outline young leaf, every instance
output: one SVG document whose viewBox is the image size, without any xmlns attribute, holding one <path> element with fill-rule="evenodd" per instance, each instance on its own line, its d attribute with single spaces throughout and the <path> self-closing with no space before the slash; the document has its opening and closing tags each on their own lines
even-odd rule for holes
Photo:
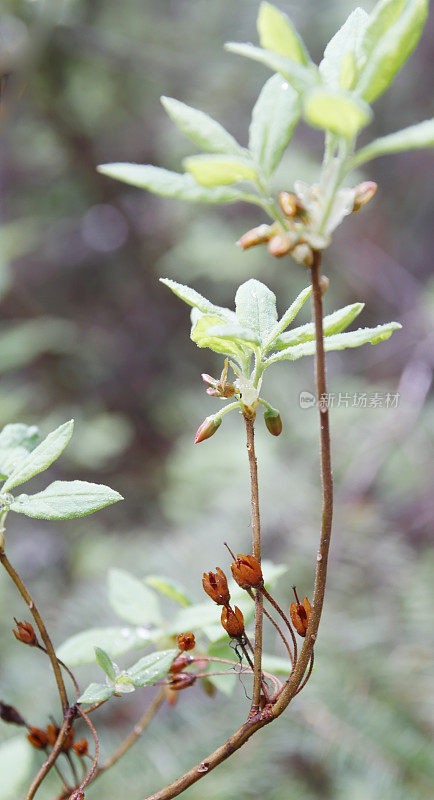
<svg viewBox="0 0 434 800">
<path fill-rule="evenodd" d="M 396 21 L 387 31 L 380 40 L 370 55 L 360 77 L 357 87 L 357 93 L 366 100 L 372 102 L 385 91 L 416 46 L 421 36 L 428 12 L 428 0 L 408 0 L 401 14 Z"/>
<path fill-rule="evenodd" d="M 168 650 L 155 652 L 143 657 L 132 667 L 126 673 L 130 678 L 136 688 L 154 684 L 158 680 L 166 675 L 177 653 L 177 649 L 170 649 Z"/>
<path fill-rule="evenodd" d="M 290 140 L 300 116 L 300 105 L 298 93 L 277 73 L 269 79 L 265 84 L 254 107 L 249 132 L 249 148 L 254 160 L 266 178 L 269 178 L 277 167 Z"/>
<path fill-rule="evenodd" d="M 361 46 L 370 16 L 361 8 L 356 8 L 349 16 L 344 24 L 332 38 L 325 49 L 323 59 L 318 68 L 323 79 L 328 86 L 335 89 L 352 89 L 358 76 L 358 67 L 363 56 Z"/>
<path fill-rule="evenodd" d="M 288 16 L 281 11 L 269 2 L 262 2 L 260 6 L 257 22 L 257 27 L 261 46 L 276 53 L 289 58 L 301 64 L 306 64 L 310 62 L 310 57 L 302 39 L 296 30 Z"/>
<path fill-rule="evenodd" d="M 201 148 L 209 152 L 222 153 L 234 155 L 245 155 L 245 150 L 238 143 L 233 136 L 226 131 L 221 124 L 210 117 L 204 112 L 191 107 L 173 98 L 162 96 L 161 101 L 168 115 L 181 131 L 196 143 Z"/>
<path fill-rule="evenodd" d="M 81 703 L 91 704 L 108 700 L 113 696 L 116 687 L 105 684 L 91 683 L 87 688 L 83 694 L 79 697 L 78 702 Z"/>
<path fill-rule="evenodd" d="M 161 615 L 157 596 L 138 579 L 126 571 L 118 569 L 111 569 L 108 578 L 109 601 L 111 606 L 118 616 L 130 623 L 137 624 L 152 623 L 157 624 L 161 623 Z"/>
<path fill-rule="evenodd" d="M 273 343 L 288 326 L 298 313 L 306 300 L 310 295 L 312 291 L 312 287 L 308 286 L 300 293 L 284 314 L 279 322 L 273 327 L 268 336 L 264 341 L 264 349 L 269 349 Z"/>
<path fill-rule="evenodd" d="M 312 66 L 305 66 L 275 52 L 257 47 L 248 43 L 229 42 L 224 46 L 227 51 L 246 57 L 259 62 L 270 68 L 274 72 L 281 73 L 286 80 L 299 92 L 304 92 L 313 86 L 318 83 L 318 71 L 316 67 Z"/>
<path fill-rule="evenodd" d="M 210 315 L 192 315 L 192 328 L 190 338 L 201 348 L 209 348 L 215 352 L 227 355 L 231 355 L 243 360 L 244 352 L 236 342 L 219 337 L 216 337 L 209 334 L 209 330 L 221 324 L 222 320 L 215 315 Z"/>
<path fill-rule="evenodd" d="M 99 647 L 108 653 L 111 658 L 115 658 L 133 649 L 143 648 L 150 640 L 151 636 L 150 631 L 143 627 L 136 628 L 122 627 L 110 627 L 89 629 L 76 634 L 67 639 L 56 651 L 59 658 L 69 665 L 74 666 L 86 664 L 91 664 L 95 662 L 95 648 Z"/>
<path fill-rule="evenodd" d="M 167 278 L 160 278 L 160 282 L 167 286 L 173 293 L 189 305 L 196 308 L 204 314 L 214 314 L 224 319 L 235 321 L 236 318 L 234 312 L 226 308 L 220 307 L 215 305 L 205 298 L 192 288 Z"/>
<path fill-rule="evenodd" d="M 368 124 L 372 116 L 369 106 L 363 100 L 348 92 L 328 89 L 324 87 L 316 87 L 303 96 L 303 112 L 306 122 L 312 126 L 327 130 L 338 135 L 353 138 L 359 130 Z"/>
<path fill-rule="evenodd" d="M 273 292 L 269 288 L 259 281 L 254 279 L 250 279 L 239 287 L 235 295 L 236 315 L 240 325 L 253 330 L 257 336 L 260 342 L 264 342 L 270 334 L 277 322 L 276 298 Z"/>
<path fill-rule="evenodd" d="M 22 494 L 16 497 L 10 506 L 11 510 L 34 518 L 58 520 L 85 516 L 123 499 L 119 493 L 104 485 L 96 484 L 77 480 L 73 481 L 56 481 L 52 483 L 45 489 L 33 495 Z"/>
<path fill-rule="evenodd" d="M 32 767 L 33 757 L 32 747 L 26 740 L 24 736 L 20 735 L 7 740 L 0 745 L 0 774 L 1 778 L 0 793 L 1 800 L 16 800 L 24 795 L 23 786 L 27 779 Z"/>
<path fill-rule="evenodd" d="M 403 10 L 408 0 L 379 0 L 372 11 L 369 16 L 369 20 L 361 45 L 361 51 L 367 61 L 375 47 L 391 26 L 397 21 Z"/>
<path fill-rule="evenodd" d="M 19 423 L 6 425 L 0 433 L 0 475 L 6 477 L 10 475 L 36 447 L 40 440 L 40 436 L 39 429 L 35 426 L 29 426 Z"/>
<path fill-rule="evenodd" d="M 392 322 L 372 328 L 359 329 L 355 331 L 335 334 L 324 338 L 324 347 L 325 351 L 341 350 L 360 346 L 369 343 L 373 345 L 385 340 L 389 338 L 395 330 L 399 330 L 402 326 L 396 322 Z M 316 350 L 315 341 L 310 341 L 293 346 L 281 351 L 267 359 L 265 363 L 268 366 L 281 360 L 296 360 L 304 356 L 314 355 Z"/>
<path fill-rule="evenodd" d="M 227 155 L 200 155 L 187 157 L 183 161 L 183 165 L 186 170 L 191 173 L 198 184 L 208 187 L 212 187 L 244 181 L 255 181 L 257 177 L 256 171 L 253 165 L 249 159 L 245 158 Z"/>
<path fill-rule="evenodd" d="M 352 167 L 355 167 L 366 162 L 383 155 L 392 153 L 414 149 L 434 147 L 434 118 L 432 118 L 377 139 L 358 151 L 356 153 L 352 160 Z"/>
<path fill-rule="evenodd" d="M 160 593 L 183 606 L 189 606 L 192 602 L 185 589 L 180 583 L 171 579 L 162 576 L 152 575 L 146 577 L 145 582 Z"/>
<path fill-rule="evenodd" d="M 364 307 L 364 303 L 354 303 L 340 309 L 323 318 L 323 330 L 324 336 L 328 336 L 339 333 L 347 328 L 356 317 L 360 314 Z M 273 347 L 280 349 L 293 345 L 308 341 L 312 341 L 315 337 L 315 329 L 313 323 L 307 323 L 307 324 L 282 334 L 274 342 Z"/>
<path fill-rule="evenodd" d="M 222 187 L 206 188 L 198 183 L 190 173 L 181 174 L 151 165 L 143 165 L 131 163 L 113 163 L 101 165 L 97 168 L 99 172 L 107 176 L 164 197 L 168 197 L 190 202 L 211 203 L 230 203 L 245 199 L 245 195 L 238 190 Z"/>
<path fill-rule="evenodd" d="M 47 469 L 59 456 L 70 440 L 73 431 L 74 421 L 70 420 L 53 431 L 33 450 L 22 460 L 12 472 L 3 486 L 2 492 L 8 492 L 14 487 L 25 482 L 35 475 Z"/>
<path fill-rule="evenodd" d="M 118 674 L 115 666 L 109 655 L 102 649 L 98 647 L 95 647 L 95 655 L 97 663 L 103 670 L 111 681 L 114 682 Z"/>
<path fill-rule="evenodd" d="M 252 329 L 245 328 L 235 322 L 234 324 L 224 325 L 220 324 L 208 329 L 207 335 L 213 338 L 215 337 L 230 341 L 236 342 L 237 344 L 246 345 L 254 348 L 260 345 L 261 341 Z"/>
</svg>

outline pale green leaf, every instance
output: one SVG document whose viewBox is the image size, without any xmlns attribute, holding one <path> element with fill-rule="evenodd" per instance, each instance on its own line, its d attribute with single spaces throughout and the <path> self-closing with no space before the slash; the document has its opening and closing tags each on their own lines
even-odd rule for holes
<svg viewBox="0 0 434 800">
<path fill-rule="evenodd" d="M 196 315 L 192 315 L 193 322 L 190 337 L 200 348 L 209 348 L 215 352 L 227 355 L 232 355 L 239 359 L 244 357 L 244 351 L 236 342 L 208 335 L 209 330 L 221 324 L 221 318 L 215 315 Z"/>
<path fill-rule="evenodd" d="M 153 623 L 158 625 L 161 621 L 161 614 L 158 599 L 154 592 L 147 588 L 143 582 L 128 572 L 120 569 L 111 569 L 108 578 L 109 603 L 118 616 L 130 623 L 136 624 Z"/>
<path fill-rule="evenodd" d="M 266 49 L 287 57 L 298 63 L 307 64 L 310 60 L 305 44 L 295 28 L 289 17 L 269 2 L 261 2 L 257 20 L 257 27 L 261 46 Z"/>
<path fill-rule="evenodd" d="M 238 143 L 233 136 L 226 131 L 222 125 L 202 111 L 191 107 L 173 98 L 162 96 L 161 101 L 168 115 L 181 131 L 192 140 L 201 148 L 209 152 L 224 153 L 235 155 L 245 155 L 245 150 Z"/>
<path fill-rule="evenodd" d="M 264 350 L 269 349 L 273 343 L 288 326 L 298 313 L 307 299 L 310 295 L 313 287 L 309 286 L 303 289 L 287 310 L 282 317 L 271 330 L 269 334 L 264 341 Z"/>
<path fill-rule="evenodd" d="M 183 165 L 187 172 L 191 173 L 198 184 L 207 187 L 212 187 L 244 181 L 255 181 L 257 177 L 256 169 L 250 160 L 246 158 L 227 155 L 198 155 L 188 157 L 183 160 Z"/>
<path fill-rule="evenodd" d="M 277 167 L 290 140 L 300 116 L 300 101 L 297 93 L 280 74 L 276 74 L 266 82 L 253 109 L 251 122 L 249 130 L 249 148 L 253 158 L 265 177 L 269 178 Z"/>
<path fill-rule="evenodd" d="M 241 285 L 238 289 L 235 296 L 236 314 L 239 324 L 243 327 L 253 330 L 260 342 L 264 342 L 270 334 L 277 322 L 276 298 L 274 293 L 265 285 L 256 279 L 250 279 Z"/>
<path fill-rule="evenodd" d="M 134 666 L 127 670 L 127 676 L 129 676 L 136 688 L 151 685 L 167 674 L 177 653 L 177 649 L 171 649 L 167 650 L 154 652 L 141 658 Z"/>
<path fill-rule="evenodd" d="M 355 303 L 344 307 L 323 318 L 323 330 L 324 336 L 328 336 L 339 333 L 347 328 L 356 317 L 360 314 L 364 307 L 364 303 Z M 307 323 L 307 324 L 296 328 L 281 335 L 274 343 L 274 347 L 280 349 L 293 345 L 308 341 L 312 341 L 315 337 L 315 328 L 313 323 Z"/>
<path fill-rule="evenodd" d="M 19 494 L 10 505 L 11 510 L 34 518 L 58 520 L 65 519 L 70 519 L 87 515 L 123 499 L 118 492 L 104 485 L 75 480 L 76 481 L 56 481 L 52 483 L 45 489 L 33 495 Z"/>
<path fill-rule="evenodd" d="M 107 700 L 113 696 L 116 687 L 107 684 L 91 683 L 87 688 L 83 694 L 79 697 L 78 701 L 79 703 L 92 704 L 98 702 L 102 702 Z"/>
<path fill-rule="evenodd" d="M 115 681 L 118 673 L 114 664 L 109 655 L 102 649 L 98 647 L 95 647 L 95 655 L 97 664 L 101 667 L 111 681 Z"/>
<path fill-rule="evenodd" d="M 10 475 L 24 460 L 35 448 L 40 441 L 40 433 L 37 426 L 30 426 L 19 423 L 5 425 L 0 434 L 0 475 L 5 477 Z"/>
<path fill-rule="evenodd" d="M 369 15 L 369 21 L 365 31 L 361 45 L 361 50 L 365 58 L 369 58 L 375 47 L 388 30 L 398 19 L 408 1 L 409 0 L 379 0 Z"/>
<path fill-rule="evenodd" d="M 0 800 L 17 800 L 17 798 L 24 796 L 24 785 L 28 778 L 32 767 L 33 759 L 33 751 L 31 746 L 23 734 L 7 740 L 0 745 Z"/>
<path fill-rule="evenodd" d="M 325 49 L 323 59 L 319 66 L 320 74 L 327 85 L 335 89 L 341 88 L 352 89 L 358 77 L 358 71 L 362 56 L 361 45 L 370 16 L 359 6 L 349 16 L 344 24 L 332 38 Z"/>
<path fill-rule="evenodd" d="M 357 87 L 357 93 L 367 101 L 372 102 L 385 91 L 416 46 L 421 36 L 428 12 L 428 0 L 408 0 L 396 22 L 388 29 L 380 39 L 370 55 L 362 72 Z"/>
<path fill-rule="evenodd" d="M 246 198 L 243 193 L 238 190 L 221 187 L 208 188 L 198 183 L 190 173 L 177 173 L 151 165 L 143 165 L 131 163 L 112 163 L 98 166 L 98 171 L 105 175 L 161 196 L 192 202 L 213 203 L 232 203 Z"/>
<path fill-rule="evenodd" d="M 220 324 L 208 329 L 207 334 L 208 336 L 233 341 L 238 344 L 250 346 L 254 348 L 260 345 L 261 341 L 252 329 L 245 328 L 238 324 L 237 323 L 225 325 Z"/>
<path fill-rule="evenodd" d="M 233 321 L 236 319 L 234 312 L 226 308 L 220 307 L 215 305 L 205 298 L 192 288 L 167 278 L 160 278 L 160 282 L 167 286 L 172 292 L 190 306 L 194 307 L 205 314 L 213 314 L 219 317 Z"/>
<path fill-rule="evenodd" d="M 369 123 L 372 113 L 367 103 L 350 93 L 342 90 L 333 90 L 322 87 L 316 87 L 303 96 L 303 112 L 305 119 L 311 126 L 320 128 L 345 137 L 352 138 L 364 127 Z"/>
<path fill-rule="evenodd" d="M 270 68 L 274 72 L 281 73 L 292 86 L 299 92 L 303 92 L 315 85 L 318 81 L 318 72 L 316 67 L 312 66 L 305 66 L 292 60 L 292 59 L 269 50 L 263 49 L 247 43 L 230 42 L 225 45 L 225 49 L 230 52 L 246 57 L 259 62 Z"/>
<path fill-rule="evenodd" d="M 434 117 L 375 140 L 357 152 L 351 162 L 353 168 L 382 155 L 414 149 L 434 147 Z"/>
<path fill-rule="evenodd" d="M 17 466 L 12 472 L 3 487 L 2 491 L 8 492 L 14 487 L 25 482 L 35 475 L 47 469 L 59 456 L 70 440 L 73 431 L 74 421 L 72 420 L 63 424 L 53 431 L 34 449 Z"/>
<path fill-rule="evenodd" d="M 186 589 L 181 584 L 174 580 L 162 576 L 152 575 L 146 577 L 145 582 L 160 593 L 183 606 L 187 606 L 191 605 L 192 601 L 188 595 Z"/>
<path fill-rule="evenodd" d="M 399 329 L 403 326 L 396 322 L 393 322 L 371 328 L 360 329 L 355 331 L 335 334 L 324 338 L 324 349 L 328 351 L 341 350 L 360 346 L 369 343 L 373 345 L 388 339 L 394 331 Z M 266 360 L 266 367 L 281 360 L 296 360 L 304 356 L 314 355 L 316 350 L 315 341 L 310 341 L 293 346 L 279 352 Z"/>
<path fill-rule="evenodd" d="M 84 664 L 90 664 L 95 662 L 95 647 L 100 647 L 113 659 L 133 649 L 143 648 L 150 640 L 150 631 L 143 627 L 112 627 L 89 629 L 76 634 L 67 639 L 56 651 L 57 656 L 70 666 L 76 666 Z"/>
</svg>

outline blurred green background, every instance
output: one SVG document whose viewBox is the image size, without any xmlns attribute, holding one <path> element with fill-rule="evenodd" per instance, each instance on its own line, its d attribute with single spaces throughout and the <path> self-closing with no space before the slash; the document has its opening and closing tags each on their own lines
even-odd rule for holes
<svg viewBox="0 0 434 800">
<path fill-rule="evenodd" d="M 233 244 L 243 231 L 264 220 L 253 206 L 203 207 L 162 200 L 100 176 L 94 169 L 99 162 L 132 160 L 177 169 L 192 146 L 174 129 L 158 101 L 161 93 L 179 98 L 219 118 L 244 144 L 252 105 L 268 74 L 261 66 L 222 52 L 225 39 L 255 40 L 256 0 L 74 0 L 3 0 L 0 17 L 0 62 L 8 90 L 0 119 L 0 294 L 0 422 L 39 422 L 44 433 L 73 415 L 77 428 L 72 443 L 49 475 L 105 482 L 122 492 L 125 502 L 86 520 L 57 523 L 16 518 L 9 521 L 8 553 L 32 588 L 57 645 L 82 628 L 117 622 L 107 603 L 106 572 L 112 564 L 141 576 L 160 572 L 182 581 L 195 599 L 202 600 L 201 572 L 228 563 L 223 540 L 242 552 L 249 546 L 248 468 L 240 419 L 226 418 L 215 439 L 195 449 L 191 441 L 201 420 L 220 406 L 204 393 L 200 372 L 219 373 L 222 360 L 190 343 L 188 311 L 157 279 L 161 274 L 189 284 L 221 304 L 232 304 L 236 286 L 253 274 L 276 291 L 280 313 L 307 283 L 307 272 L 290 260 L 273 260 L 262 247 L 242 254 Z M 336 511 L 326 607 L 316 652 L 316 668 L 308 687 L 278 722 L 262 731 L 239 753 L 185 794 L 192 800 L 293 800 L 428 800 L 434 794 L 430 660 L 433 571 L 432 528 L 434 494 L 430 477 L 434 413 L 429 401 L 433 352 L 434 285 L 432 281 L 432 156 L 424 151 L 375 160 L 363 175 L 380 183 L 375 201 L 338 230 L 324 265 L 331 284 L 325 299 L 326 312 L 356 300 L 366 301 L 360 325 L 399 320 L 404 328 L 385 344 L 328 355 L 329 392 L 400 392 L 397 409 L 341 407 L 332 411 Z M 285 605 L 292 582 L 306 595 L 311 591 L 320 513 L 316 413 L 299 407 L 299 391 L 313 389 L 312 359 L 280 364 L 266 381 L 266 397 L 281 410 L 285 433 L 273 441 L 258 418 L 257 433 L 265 556 L 289 565 L 289 577 L 278 583 L 278 596 Z M 140 798 L 170 781 L 224 740 L 244 716 L 246 700 L 240 684 L 233 696 L 207 697 L 198 687 L 182 693 L 174 709 L 162 709 L 149 732 L 117 767 L 86 792 L 88 799 Z M 0 576 L 0 698 L 16 705 L 34 725 L 46 725 L 47 708 L 57 713 L 57 699 L 47 661 L 17 644 L 11 633 L 12 616 L 27 617 L 5 575 Z M 376 106 L 375 121 L 362 136 L 372 138 L 431 116 L 432 18 L 419 46 L 387 95 Z M 292 16 L 315 58 L 355 5 L 345 0 L 280 1 L 279 6 Z M 316 178 L 321 151 L 321 135 L 300 125 L 276 180 L 276 188 L 291 188 L 295 178 Z M 149 702 L 154 690 L 144 690 L 99 712 L 103 754 L 109 754 Z M 55 776 L 40 793 L 41 800 L 56 796 Z M 80 668 L 76 672 L 83 687 L 96 669 Z M 280 645 L 269 633 L 266 650 L 282 656 Z M 0 743 L 15 732 L 0 722 Z"/>
</svg>

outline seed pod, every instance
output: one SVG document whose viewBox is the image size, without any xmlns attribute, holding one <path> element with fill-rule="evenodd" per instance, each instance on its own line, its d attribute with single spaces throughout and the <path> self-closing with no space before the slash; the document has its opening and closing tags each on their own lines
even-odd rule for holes
<svg viewBox="0 0 434 800">
<path fill-rule="evenodd" d="M 177 640 L 178 646 L 181 651 L 187 651 L 192 650 L 195 646 L 195 637 L 193 633 L 189 632 L 187 633 L 183 633 L 178 635 Z"/>
<path fill-rule="evenodd" d="M 83 757 L 83 756 L 87 755 L 88 751 L 88 742 L 84 737 L 82 740 L 74 742 L 73 747 L 73 749 L 77 756 Z"/>
<path fill-rule="evenodd" d="M 26 725 L 25 721 L 17 710 L 12 706 L 6 704 L 0 701 L 0 718 L 6 723 L 10 723 L 22 726 Z"/>
<path fill-rule="evenodd" d="M 17 626 L 17 630 L 13 629 L 13 633 L 17 640 L 27 645 L 32 646 L 36 646 L 38 643 L 36 635 L 34 630 L 31 624 L 27 622 L 19 622 L 15 617 L 14 619 Z"/>
<path fill-rule="evenodd" d="M 272 230 L 272 226 L 264 224 L 248 231 L 237 241 L 237 245 L 241 247 L 244 250 L 256 245 L 261 244 L 269 240 Z"/>
<path fill-rule="evenodd" d="M 267 408 L 264 413 L 264 420 L 267 428 L 272 435 L 277 436 L 281 435 L 282 429 L 282 421 L 279 413 L 277 409 Z"/>
<path fill-rule="evenodd" d="M 210 416 L 205 418 L 203 422 L 197 430 L 194 442 L 196 444 L 201 442 L 211 437 L 216 432 L 222 421 L 221 417 Z"/>
<path fill-rule="evenodd" d="M 222 608 L 221 620 L 221 624 L 231 638 L 240 638 L 244 633 L 244 618 L 241 610 L 237 607 L 233 610 L 229 605 Z"/>
<path fill-rule="evenodd" d="M 296 603 L 292 602 L 290 608 L 290 615 L 292 623 L 300 636 L 305 637 L 311 613 L 311 605 L 307 597 L 304 598 L 302 605 L 299 601 L 295 586 L 293 588 L 296 599 Z"/>
<path fill-rule="evenodd" d="M 51 747 L 54 747 L 55 744 L 59 735 L 60 729 L 53 724 L 49 724 L 46 729 L 47 739 Z M 62 751 L 66 752 L 72 747 L 74 738 L 74 732 L 73 728 L 71 728 L 62 746 Z"/>
<path fill-rule="evenodd" d="M 244 555 L 238 554 L 237 559 L 231 565 L 231 569 L 233 577 L 237 584 L 243 589 L 263 587 L 263 577 L 260 565 L 256 558 L 252 555 Z"/>
<path fill-rule="evenodd" d="M 27 737 L 28 740 L 33 747 L 37 749 L 42 749 L 46 747 L 48 743 L 48 738 L 46 733 L 44 730 L 34 727 L 30 727 Z"/>
<path fill-rule="evenodd" d="M 361 183 L 355 187 L 355 195 L 354 199 L 353 214 L 359 211 L 361 207 L 365 205 L 372 199 L 376 192 L 378 187 L 376 183 L 372 181 L 366 181 Z"/>
<path fill-rule="evenodd" d="M 230 595 L 226 577 L 224 573 L 220 568 L 216 568 L 216 572 L 203 573 L 203 578 L 202 583 L 205 591 L 213 601 L 219 605 L 227 605 L 230 600 Z"/>
<path fill-rule="evenodd" d="M 186 653 L 180 652 L 176 657 L 172 663 L 169 672 L 173 674 L 178 673 L 184 670 L 187 666 L 193 662 L 193 658 Z"/>
<path fill-rule="evenodd" d="M 170 678 L 170 688 L 175 691 L 179 691 L 189 687 L 194 684 L 196 680 L 196 676 L 193 674 L 183 673 L 179 673 Z"/>
</svg>

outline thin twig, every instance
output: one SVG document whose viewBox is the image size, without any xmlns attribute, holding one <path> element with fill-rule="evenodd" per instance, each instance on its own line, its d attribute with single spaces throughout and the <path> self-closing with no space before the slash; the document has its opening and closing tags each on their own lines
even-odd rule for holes
<svg viewBox="0 0 434 800">
<path fill-rule="evenodd" d="M 139 721 L 134 726 L 131 732 L 115 751 L 112 755 L 101 767 L 98 774 L 106 771 L 111 767 L 128 751 L 149 725 L 158 710 L 165 700 L 165 690 L 161 689 L 157 694 Z"/>
<path fill-rule="evenodd" d="M 314 652 L 312 649 L 312 652 L 309 666 L 308 671 L 303 681 L 300 685 L 296 693 L 296 694 L 300 693 L 307 683 L 311 676 L 314 664 Z"/>
<path fill-rule="evenodd" d="M 62 749 L 64 743 L 70 731 L 73 722 L 77 713 L 77 708 L 73 707 L 68 709 L 64 717 L 63 722 L 58 735 L 56 741 L 50 754 L 38 772 L 29 788 L 25 800 L 33 800 L 34 797 L 39 787 L 55 763 Z"/>
<path fill-rule="evenodd" d="M 57 658 L 58 664 L 67 672 L 73 683 L 78 698 L 81 692 L 77 681 L 74 675 L 70 669 L 61 659 Z M 37 648 L 42 652 L 48 656 L 48 651 L 43 646 L 38 643 Z"/>
<path fill-rule="evenodd" d="M 291 655 L 293 667 L 296 662 L 297 658 L 297 644 L 295 635 L 290 622 L 288 618 L 275 600 L 266 589 L 267 588 L 263 587 L 262 591 L 264 595 L 271 604 L 279 614 L 284 621 L 290 633 L 292 640 L 294 648 L 294 654 L 293 659 Z"/>
<path fill-rule="evenodd" d="M 81 791 L 93 780 L 97 773 L 98 769 L 99 747 L 99 739 L 95 728 L 89 717 L 87 715 L 79 706 L 75 706 L 78 712 L 90 729 L 94 739 L 95 749 L 95 753 L 91 769 L 90 770 L 87 775 L 78 787 L 78 791 Z"/>
</svg>

